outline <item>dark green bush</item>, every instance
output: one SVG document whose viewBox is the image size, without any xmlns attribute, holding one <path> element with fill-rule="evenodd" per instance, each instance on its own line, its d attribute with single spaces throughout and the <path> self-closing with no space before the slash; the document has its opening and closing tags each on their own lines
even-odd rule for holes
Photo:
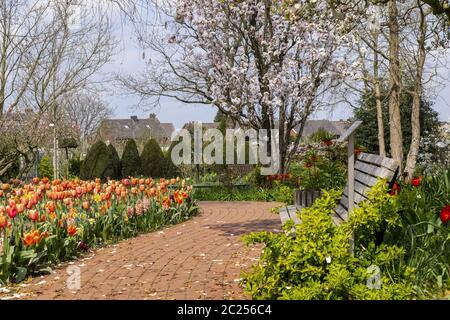
<svg viewBox="0 0 450 320">
<path fill-rule="evenodd" d="M 110 145 L 109 143 L 108 148 L 113 160 L 114 174 L 111 178 L 115 179 L 119 179 L 122 177 L 121 174 L 121 162 L 119 156 L 115 147 L 111 144 Z"/>
<path fill-rule="evenodd" d="M 270 202 L 274 201 L 289 204 L 293 204 L 293 189 L 281 183 L 277 182 L 270 188 L 265 188 L 256 186 L 245 189 L 239 188 L 228 188 L 223 185 L 217 185 L 202 189 L 195 189 L 193 196 L 197 201 L 261 201 Z"/>
<path fill-rule="evenodd" d="M 90 149 L 81 167 L 80 174 L 80 178 L 84 180 L 91 180 L 97 178 L 104 180 L 109 177 L 114 177 L 114 161 L 110 151 L 105 143 L 101 141 L 94 143 Z"/>
<path fill-rule="evenodd" d="M 145 145 L 143 151 L 141 155 L 142 167 L 142 172 L 144 176 L 156 178 L 164 176 L 164 171 L 166 167 L 166 160 L 162 151 L 158 143 L 154 139 L 150 139 Z"/>
<path fill-rule="evenodd" d="M 121 164 L 121 177 L 134 177 L 142 174 L 141 159 L 139 154 L 136 143 L 133 139 L 129 139 L 126 144 L 122 155 Z"/>
<path fill-rule="evenodd" d="M 80 155 L 78 154 L 76 155 L 74 155 L 69 161 L 69 175 L 73 177 L 79 177 L 80 175 L 81 167 L 83 162 L 80 158 Z"/>
<path fill-rule="evenodd" d="M 171 156 L 172 150 L 176 143 L 179 143 L 177 142 L 173 142 L 167 151 L 164 155 L 165 161 L 165 166 L 163 175 L 167 178 L 173 178 L 179 176 L 180 176 L 180 171 L 176 165 L 172 162 Z"/>
</svg>

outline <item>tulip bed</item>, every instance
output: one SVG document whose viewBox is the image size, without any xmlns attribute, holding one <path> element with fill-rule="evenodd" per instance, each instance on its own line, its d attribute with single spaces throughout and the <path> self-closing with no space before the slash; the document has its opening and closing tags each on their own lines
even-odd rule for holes
<svg viewBox="0 0 450 320">
<path fill-rule="evenodd" d="M 16 182 L 12 184 L 0 184 L 0 239 L 0 284 L 20 282 L 28 276 L 52 271 L 51 266 L 62 261 L 74 258 L 90 248 L 103 245 L 160 228 L 165 225 L 178 223 L 187 219 L 198 212 L 198 206 L 191 199 L 192 187 L 185 184 L 184 180 L 176 179 L 155 181 L 151 179 L 124 179 L 120 181 L 110 180 L 103 184 L 98 178 L 94 181 L 68 180 L 52 180 L 35 178 L 29 183 Z"/>
</svg>

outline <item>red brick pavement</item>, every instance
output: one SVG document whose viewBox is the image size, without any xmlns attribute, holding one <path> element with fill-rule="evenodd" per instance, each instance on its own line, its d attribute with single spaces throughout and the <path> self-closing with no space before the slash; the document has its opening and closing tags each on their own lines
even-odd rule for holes
<svg viewBox="0 0 450 320">
<path fill-rule="evenodd" d="M 20 291 L 29 294 L 23 298 L 42 299 L 248 299 L 239 285 L 240 272 L 247 269 L 257 261 L 261 250 L 260 246 L 248 248 L 243 245 L 241 238 L 243 234 L 255 231 L 280 231 L 280 218 L 269 210 L 278 204 L 271 203 L 249 202 L 201 202 L 202 214 L 184 223 L 124 241 L 112 246 L 93 251 L 80 260 L 62 265 L 50 275 L 36 278 Z M 81 271 L 81 286 L 79 290 L 68 290 L 66 282 L 68 278 L 67 269 L 69 265 L 78 266 Z"/>
</svg>

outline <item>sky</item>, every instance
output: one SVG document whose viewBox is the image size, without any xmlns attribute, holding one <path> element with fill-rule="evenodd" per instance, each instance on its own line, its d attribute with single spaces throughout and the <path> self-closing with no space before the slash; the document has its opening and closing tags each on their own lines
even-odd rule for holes
<svg viewBox="0 0 450 320">
<path fill-rule="evenodd" d="M 126 94 L 119 88 L 115 88 L 112 92 L 107 93 L 103 98 L 115 109 L 113 118 L 128 118 L 133 115 L 137 115 L 140 119 L 148 117 L 150 113 L 155 113 L 161 122 L 170 122 L 174 124 L 175 128 L 180 129 L 186 123 L 191 121 L 212 122 L 216 113 L 216 108 L 211 106 L 186 104 L 172 99 L 162 99 L 159 107 L 151 110 L 147 108 L 140 107 L 136 107 L 140 99 L 137 96 Z M 104 73 L 110 73 L 112 72 L 126 74 L 140 73 L 145 67 L 145 63 L 142 58 L 143 51 L 139 48 L 131 25 L 118 24 L 115 29 L 119 42 L 118 52 L 108 64 L 104 68 Z M 441 83 L 434 88 L 435 111 L 438 111 L 440 120 L 450 122 L 450 69 L 442 71 L 442 78 Z M 348 107 L 342 106 L 331 110 L 318 112 L 311 117 L 314 119 L 322 119 L 337 120 L 350 118 L 351 114 Z M 146 59 L 148 59 L 148 52 L 146 52 Z M 447 60 L 450 61 L 450 52 Z"/>
</svg>

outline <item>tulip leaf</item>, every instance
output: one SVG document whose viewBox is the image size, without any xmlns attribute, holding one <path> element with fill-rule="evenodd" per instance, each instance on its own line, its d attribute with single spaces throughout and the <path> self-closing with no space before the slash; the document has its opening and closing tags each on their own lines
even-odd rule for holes
<svg viewBox="0 0 450 320">
<path fill-rule="evenodd" d="M 17 269 L 16 282 L 20 282 L 25 279 L 25 278 L 27 274 L 27 268 L 23 267 L 18 267 Z"/>
</svg>

